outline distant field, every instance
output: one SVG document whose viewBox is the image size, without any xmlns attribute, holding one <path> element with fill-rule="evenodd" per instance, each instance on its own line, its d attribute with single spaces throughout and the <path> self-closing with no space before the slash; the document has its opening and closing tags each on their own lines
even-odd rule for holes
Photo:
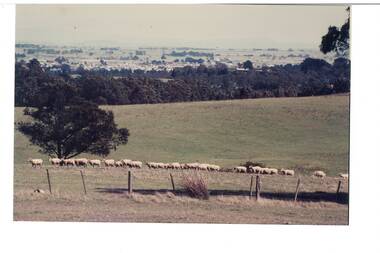
<svg viewBox="0 0 380 253">
<path fill-rule="evenodd" d="M 318 167 L 326 170 L 328 174 L 333 176 L 340 172 L 346 172 L 348 167 L 349 135 L 349 96 L 345 95 L 297 98 L 277 98 L 222 101 L 144 105 L 104 106 L 105 109 L 113 110 L 118 126 L 129 128 L 131 134 L 128 144 L 117 149 L 109 156 L 116 159 L 129 158 L 143 161 L 180 162 L 197 162 L 214 163 L 226 167 L 234 166 L 249 160 L 263 162 L 272 167 L 285 167 L 302 166 L 310 169 Z M 27 139 L 15 130 L 15 165 L 23 165 L 29 157 L 40 157 L 47 161 L 48 157 L 37 152 L 38 148 L 29 145 Z M 22 108 L 15 108 L 15 121 L 23 120 Z M 87 158 L 91 156 L 84 154 Z"/>
</svg>

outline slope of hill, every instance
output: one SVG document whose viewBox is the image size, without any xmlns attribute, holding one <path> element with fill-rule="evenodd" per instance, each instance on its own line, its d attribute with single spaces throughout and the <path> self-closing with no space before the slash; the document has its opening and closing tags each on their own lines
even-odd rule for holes
<svg viewBox="0 0 380 253">
<path fill-rule="evenodd" d="M 123 158 L 130 158 L 144 161 L 181 162 L 202 162 L 219 164 L 223 166 L 233 166 L 250 160 L 263 162 L 269 166 L 278 167 L 301 166 L 307 168 L 324 168 L 331 175 L 347 170 L 349 145 L 349 95 L 294 98 L 277 98 L 222 101 L 142 105 L 110 106 L 102 107 L 114 112 L 116 121 L 120 126 L 129 128 L 131 135 L 128 144 L 118 149 L 109 156 L 116 159 Z M 27 139 L 15 130 L 15 164 L 24 163 L 30 157 L 41 157 L 47 160 L 47 156 L 37 153 L 38 147 L 30 146 Z M 15 108 L 15 122 L 23 119 L 22 108 Z"/>
</svg>

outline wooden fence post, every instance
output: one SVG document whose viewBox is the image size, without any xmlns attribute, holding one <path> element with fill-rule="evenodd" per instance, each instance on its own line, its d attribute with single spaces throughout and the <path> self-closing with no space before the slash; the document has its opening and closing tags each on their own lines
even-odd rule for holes
<svg viewBox="0 0 380 253">
<path fill-rule="evenodd" d="M 177 190 L 175 188 L 174 180 L 172 175 L 170 172 L 170 177 L 173 191 Z"/>
<path fill-rule="evenodd" d="M 298 201 L 297 200 L 297 198 L 300 186 L 301 181 L 300 178 L 298 178 L 297 183 L 295 194 L 294 198 L 294 202 Z"/>
<path fill-rule="evenodd" d="M 250 193 L 249 198 L 252 198 L 253 192 L 253 176 L 251 176 L 250 187 Z"/>
<path fill-rule="evenodd" d="M 52 195 L 51 184 L 49 172 L 48 168 L 47 170 L 46 168 L 48 182 L 49 188 L 50 195 L 51 193 Z"/>
<path fill-rule="evenodd" d="M 82 170 L 80 170 L 80 172 L 82 180 L 83 187 L 85 195 L 87 194 L 86 187 L 83 174 Z"/>
<path fill-rule="evenodd" d="M 261 179 L 259 175 L 257 175 L 256 178 L 256 199 L 257 201 L 260 200 L 261 183 Z"/>
<path fill-rule="evenodd" d="M 339 197 L 341 188 L 342 181 L 340 180 L 339 180 L 336 194 L 336 201 L 338 202 L 339 201 Z"/>
<path fill-rule="evenodd" d="M 133 190 L 132 185 L 132 174 L 130 170 L 128 172 L 128 192 L 131 194 Z"/>
</svg>

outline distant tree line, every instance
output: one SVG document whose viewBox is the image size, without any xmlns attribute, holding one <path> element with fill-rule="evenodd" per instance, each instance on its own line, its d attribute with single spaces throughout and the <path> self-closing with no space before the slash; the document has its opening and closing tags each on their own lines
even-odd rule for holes
<svg viewBox="0 0 380 253">
<path fill-rule="evenodd" d="M 97 69 L 87 70 L 80 68 L 73 70 L 66 64 L 58 64 L 54 67 L 55 71 L 51 68 L 45 68 L 35 59 L 28 62 L 21 61 L 16 63 L 15 84 L 15 106 L 32 106 L 37 102 L 32 100 L 37 93 L 43 92 L 42 88 L 48 83 L 52 85 L 64 82 L 74 86 L 79 96 L 87 100 L 100 105 L 107 104 L 111 105 L 132 104 L 163 103 L 193 101 L 239 99 L 270 97 L 287 97 L 325 95 L 335 93 L 348 92 L 350 88 L 350 61 L 345 58 L 337 58 L 332 65 L 321 59 L 306 58 L 301 64 L 292 65 L 290 64 L 271 67 L 253 68 L 250 63 L 243 64 L 245 71 L 230 69 L 224 64 L 218 64 L 212 67 L 201 65 L 197 68 L 188 66 L 169 71 L 115 70 Z"/>
</svg>

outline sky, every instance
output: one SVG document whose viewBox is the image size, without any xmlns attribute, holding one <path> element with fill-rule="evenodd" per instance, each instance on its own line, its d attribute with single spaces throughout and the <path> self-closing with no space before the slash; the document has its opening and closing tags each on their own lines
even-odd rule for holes
<svg viewBox="0 0 380 253">
<path fill-rule="evenodd" d="M 317 49 L 322 37 L 330 25 L 341 26 L 347 18 L 346 6 L 296 5 L 208 5 L 16 5 L 16 43 L 36 43 L 52 45 L 83 46 L 156 47 L 244 48 L 306 48 Z"/>
</svg>

